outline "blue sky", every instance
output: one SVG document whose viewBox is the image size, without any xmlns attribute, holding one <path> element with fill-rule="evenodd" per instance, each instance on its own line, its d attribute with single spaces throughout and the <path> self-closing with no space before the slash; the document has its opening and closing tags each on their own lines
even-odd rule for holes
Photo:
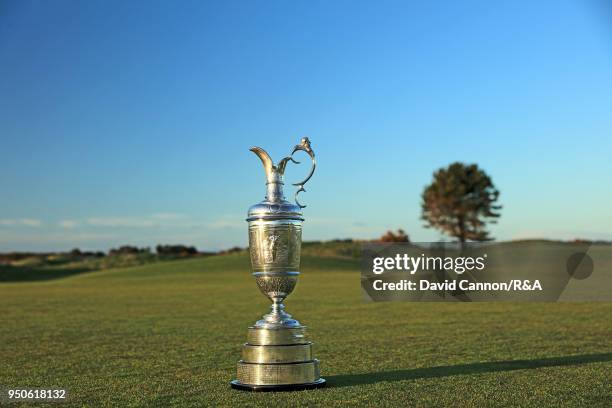
<svg viewBox="0 0 612 408">
<path fill-rule="evenodd" d="M 402 227 L 417 241 L 439 240 L 441 234 L 421 227 L 420 195 L 435 169 L 455 161 L 476 162 L 487 171 L 501 191 L 502 217 L 491 232 L 499 239 L 542 237 L 567 239 L 577 237 L 612 239 L 612 113 L 612 14 L 602 1 L 481 1 L 377 2 L 341 1 L 157 2 L 61 1 L 50 2 L 6 1 L 0 3 L 0 183 L 0 250 L 104 249 L 122 244 L 186 243 L 204 250 L 247 244 L 245 210 L 264 196 L 264 175 L 260 162 L 247 148 L 259 144 L 278 161 L 304 136 L 310 136 L 320 164 L 303 197 L 306 219 L 304 240 L 380 236 L 386 229 Z M 295 166 L 287 172 L 288 181 L 299 179 L 308 169 Z"/>
</svg>

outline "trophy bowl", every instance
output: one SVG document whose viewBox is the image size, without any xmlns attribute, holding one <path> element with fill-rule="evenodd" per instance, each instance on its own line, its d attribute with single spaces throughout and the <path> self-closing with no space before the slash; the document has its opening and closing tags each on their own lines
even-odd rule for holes
<svg viewBox="0 0 612 408">
<path fill-rule="evenodd" d="M 256 283 L 260 291 L 265 295 L 273 302 L 282 302 L 294 289 L 297 283 L 299 272 L 291 272 L 267 274 L 259 272 L 253 274 L 255 277 Z"/>
</svg>

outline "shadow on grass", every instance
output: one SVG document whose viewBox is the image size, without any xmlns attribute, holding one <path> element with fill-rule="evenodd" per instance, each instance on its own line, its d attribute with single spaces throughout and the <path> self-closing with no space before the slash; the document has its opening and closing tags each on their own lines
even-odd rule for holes
<svg viewBox="0 0 612 408">
<path fill-rule="evenodd" d="M 577 365 L 598 362 L 612 361 L 612 353 L 578 355 L 525 360 L 516 360 L 465 364 L 449 366 L 443 366 L 380 372 L 371 373 L 325 376 L 329 386 L 334 387 L 342 387 L 372 384 L 380 382 L 399 381 L 405 380 L 435 378 L 442 377 L 519 370 L 563 366 Z"/>
<path fill-rule="evenodd" d="M 9 282 L 26 282 L 50 280 L 63 278 L 79 274 L 93 271 L 92 269 L 75 267 L 73 268 L 64 268 L 58 267 L 48 268 L 40 267 L 22 266 L 0 265 L 0 283 Z"/>
</svg>

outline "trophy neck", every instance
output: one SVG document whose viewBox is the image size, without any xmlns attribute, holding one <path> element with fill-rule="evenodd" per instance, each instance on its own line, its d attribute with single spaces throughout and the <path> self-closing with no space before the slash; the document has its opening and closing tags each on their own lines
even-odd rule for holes
<svg viewBox="0 0 612 408">
<path fill-rule="evenodd" d="M 275 172 L 274 172 L 266 184 L 267 192 L 266 196 L 266 200 L 273 203 L 277 203 L 281 202 L 285 200 L 283 189 L 284 184 L 283 180 L 283 176 Z"/>
</svg>

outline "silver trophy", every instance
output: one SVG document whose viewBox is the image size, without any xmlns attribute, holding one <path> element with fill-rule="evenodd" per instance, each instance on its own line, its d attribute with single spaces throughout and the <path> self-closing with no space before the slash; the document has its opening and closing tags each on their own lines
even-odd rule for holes
<svg viewBox="0 0 612 408">
<path fill-rule="evenodd" d="M 270 312 L 248 329 L 247 342 L 242 349 L 242 359 L 238 362 L 237 379 L 231 382 L 232 388 L 255 391 L 263 391 L 316 388 L 325 385 L 325 380 L 319 375 L 319 361 L 312 357 L 312 343 L 306 339 L 306 327 L 302 325 L 284 310 L 283 301 L 295 288 L 300 272 L 301 235 L 303 218 L 301 210 L 304 206 L 297 199 L 299 193 L 305 191 L 304 185 L 313 175 L 316 165 L 315 155 L 307 138 L 303 138 L 299 145 L 295 146 L 290 155 L 275 165 L 266 151 L 258 147 L 250 148 L 261 160 L 265 169 L 267 192 L 265 200 L 250 207 L 248 213 L 250 255 L 253 273 L 259 290 L 272 301 Z M 283 193 L 285 167 L 289 162 L 298 163 L 292 156 L 299 151 L 303 151 L 311 157 L 312 165 L 309 173 L 303 181 L 293 184 L 298 187 L 295 195 L 295 204 L 286 200 Z"/>
</svg>

